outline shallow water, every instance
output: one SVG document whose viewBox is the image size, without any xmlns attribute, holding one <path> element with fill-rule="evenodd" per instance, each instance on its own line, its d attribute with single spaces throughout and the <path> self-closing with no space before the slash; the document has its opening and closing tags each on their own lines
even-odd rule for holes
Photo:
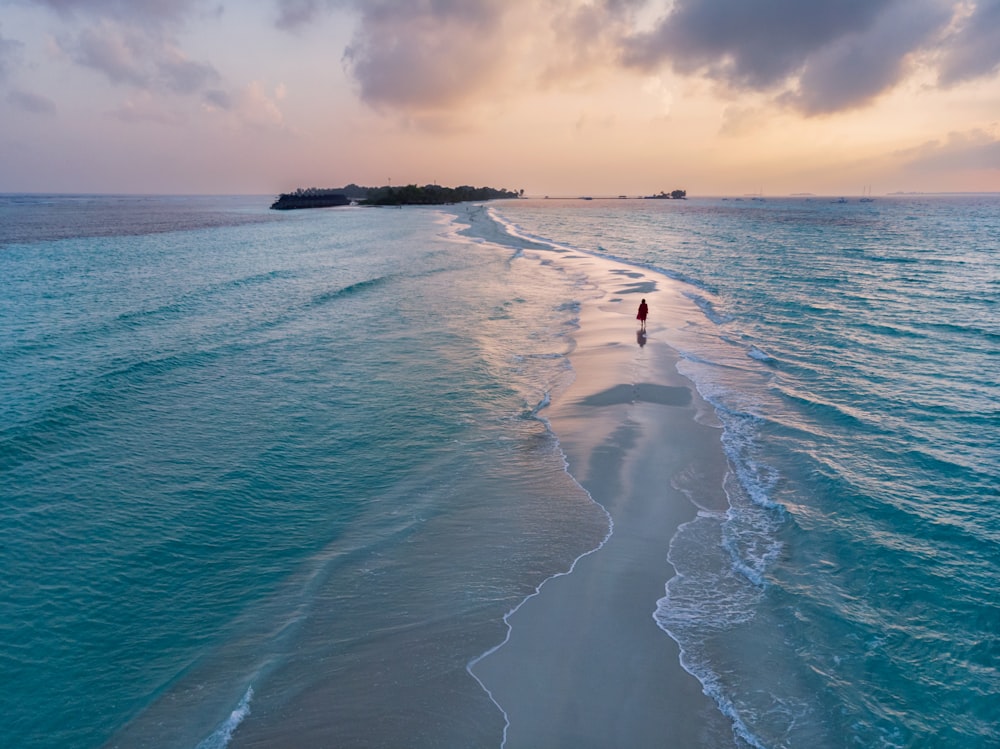
<svg viewBox="0 0 1000 749">
<path fill-rule="evenodd" d="M 0 250 L 3 278 L 0 464 L 2 468 L 2 655 L 6 677 L 0 744 L 40 746 L 221 746 L 239 724 L 239 736 L 278 745 L 296 735 L 349 746 L 358 742 L 438 746 L 457 741 L 496 744 L 502 717 L 464 669 L 468 661 L 501 638 L 502 615 L 548 575 L 567 566 L 605 532 L 605 519 L 567 474 L 558 445 L 536 410 L 571 377 L 565 357 L 576 314 L 574 281 L 503 249 L 462 240 L 436 211 L 308 211 L 276 221 L 248 201 L 229 222 L 207 229 L 145 232 L 141 224 L 117 235 L 12 243 Z M 120 206 L 111 200 L 104 208 L 121 223 Z"/>
</svg>

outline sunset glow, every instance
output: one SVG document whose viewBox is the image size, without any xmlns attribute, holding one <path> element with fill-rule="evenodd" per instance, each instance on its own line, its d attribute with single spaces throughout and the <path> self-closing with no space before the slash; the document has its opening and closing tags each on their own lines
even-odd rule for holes
<svg viewBox="0 0 1000 749">
<path fill-rule="evenodd" d="M 443 2 L 262 0 L 248 3 L 138 0 L 0 0 L 0 192 L 274 193 L 307 186 L 406 184 L 490 185 L 538 195 L 639 195 L 682 187 L 690 196 L 729 194 L 858 194 L 870 186 L 874 195 L 900 191 L 1000 191 L 1000 4 L 994 0 L 875 0 L 866 3 L 726 0 L 460 1 Z"/>
</svg>

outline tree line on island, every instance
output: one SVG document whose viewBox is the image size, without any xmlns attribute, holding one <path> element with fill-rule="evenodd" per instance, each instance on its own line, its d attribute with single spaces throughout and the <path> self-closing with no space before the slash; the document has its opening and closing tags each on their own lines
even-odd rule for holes
<svg viewBox="0 0 1000 749">
<path fill-rule="evenodd" d="M 486 187 L 463 186 L 452 188 L 431 184 L 421 187 L 414 184 L 399 186 L 365 187 L 352 183 L 342 188 L 300 188 L 290 193 L 283 193 L 271 204 L 270 209 L 281 210 L 343 206 L 352 204 L 376 206 L 425 205 L 439 205 L 473 201 L 481 201 L 501 199 L 516 199 L 524 196 L 524 189 L 516 191 Z M 670 192 L 644 196 L 646 199 L 686 199 L 686 190 L 677 189 Z"/>
<path fill-rule="evenodd" d="M 339 206 L 352 204 L 381 206 L 410 205 L 438 205 L 462 202 L 517 198 L 523 196 L 524 190 L 516 191 L 486 187 L 461 186 L 456 188 L 445 187 L 434 184 L 421 187 L 414 184 L 403 186 L 362 187 L 353 183 L 341 188 L 300 188 L 291 193 L 282 193 L 270 207 L 276 210 Z"/>
</svg>

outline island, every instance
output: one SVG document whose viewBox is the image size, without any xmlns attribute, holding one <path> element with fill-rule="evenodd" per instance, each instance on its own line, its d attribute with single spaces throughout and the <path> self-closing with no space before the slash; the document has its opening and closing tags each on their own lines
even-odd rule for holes
<svg viewBox="0 0 1000 749">
<path fill-rule="evenodd" d="M 686 190 L 676 189 L 668 193 L 662 191 L 658 194 L 654 195 L 645 196 L 645 199 L 686 199 Z"/>
<path fill-rule="evenodd" d="M 349 205 L 352 200 L 341 191 L 328 189 L 310 188 L 304 189 L 300 188 L 292 193 L 283 193 L 269 206 L 273 210 L 286 210 L 340 206 Z"/>
<path fill-rule="evenodd" d="M 387 186 L 377 187 L 362 187 L 353 183 L 341 188 L 300 188 L 291 193 L 282 193 L 270 207 L 274 210 L 287 210 L 339 206 L 354 204 L 376 206 L 429 205 L 439 205 L 463 202 L 518 198 L 523 196 L 524 190 L 515 191 L 485 187 L 462 186 L 454 188 L 431 184 L 421 187 L 414 184 L 398 187 Z"/>
</svg>

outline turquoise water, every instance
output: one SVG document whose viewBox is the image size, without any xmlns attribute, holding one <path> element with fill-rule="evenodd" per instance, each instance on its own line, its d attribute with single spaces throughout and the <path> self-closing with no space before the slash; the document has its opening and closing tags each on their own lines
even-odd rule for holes
<svg viewBox="0 0 1000 749">
<path fill-rule="evenodd" d="M 536 414 L 548 395 L 570 381 L 566 352 L 575 320 L 573 281 L 513 259 L 514 251 L 461 240 L 436 211 L 314 210 L 271 221 L 264 201 L 246 200 L 211 227 L 160 231 L 164 222 L 187 226 L 188 209 L 163 208 L 152 234 L 128 221 L 114 200 L 105 205 L 110 235 L 9 244 L 0 250 L 4 288 L 0 320 L 0 470 L 2 474 L 0 657 L 6 687 L 0 697 L 0 746 L 223 746 L 232 730 L 270 745 L 319 730 L 334 745 L 408 745 L 495 744 L 503 717 L 465 670 L 466 663 L 502 638 L 502 616 L 553 571 L 564 569 L 606 531 L 606 520 L 567 474 L 557 442 Z M 18 205 L 59 220 L 61 204 Z M 424 737 L 412 738 L 415 719 Z"/>
<path fill-rule="evenodd" d="M 318 210 L 275 216 L 263 198 L 91 198 L 0 196 L 0 630 L 0 745 L 37 747 L 289 745 L 500 746 L 504 718 L 465 670 L 468 662 L 504 638 L 503 614 L 604 537 L 607 519 L 567 473 L 557 439 L 544 420 L 544 405 L 573 379 L 568 360 L 581 302 L 600 294 L 562 253 L 522 252 L 472 240 L 438 210 Z M 663 547 L 677 573 L 649 609 L 733 726 L 733 745 L 771 747 L 988 747 L 1000 745 L 998 550 L 1000 287 L 1000 199 L 968 196 L 834 204 L 823 201 L 509 201 L 490 206 L 501 223 L 561 247 L 605 254 L 682 280 L 692 312 L 662 333 L 682 355 L 681 369 L 716 408 L 730 465 L 727 509 L 706 508 Z"/>
<path fill-rule="evenodd" d="M 731 463 L 727 512 L 704 511 L 672 540 L 670 558 L 677 571 L 657 612 L 659 624 L 681 644 L 683 662 L 733 720 L 738 738 L 755 746 L 985 747 L 1000 746 L 1000 609 L 994 592 L 1000 579 L 1000 521 L 996 512 L 1000 489 L 1000 197 L 885 198 L 866 204 L 813 200 L 566 203 L 558 207 L 518 202 L 497 209 L 521 231 L 654 268 L 690 283 L 687 293 L 704 311 L 704 319 L 679 321 L 669 335 L 684 357 L 682 368 L 714 406 L 725 427 L 723 442 Z"/>
</svg>

